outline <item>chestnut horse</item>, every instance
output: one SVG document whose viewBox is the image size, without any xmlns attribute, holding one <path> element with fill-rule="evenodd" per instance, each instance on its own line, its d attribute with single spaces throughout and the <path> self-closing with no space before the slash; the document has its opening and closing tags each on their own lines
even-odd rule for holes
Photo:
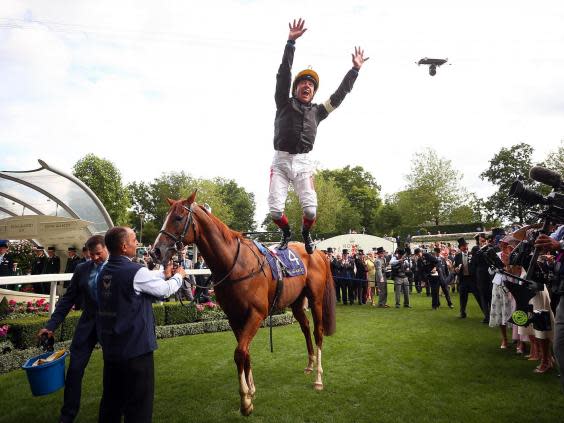
<svg viewBox="0 0 564 423">
<path fill-rule="evenodd" d="M 167 263 L 174 253 L 188 244 L 195 243 L 212 273 L 217 301 L 226 314 L 237 341 L 234 357 L 238 372 L 240 400 L 240 412 L 246 416 L 252 412 L 255 389 L 249 351 L 250 344 L 262 322 L 267 317 L 275 299 L 277 282 L 273 278 L 270 268 L 252 240 L 244 238 L 242 234 L 232 230 L 203 207 L 194 202 L 196 191 L 186 200 L 167 200 L 171 206 L 161 230 L 155 241 L 151 254 L 158 262 Z M 321 356 L 323 336 L 335 333 L 335 292 L 329 263 L 323 252 L 315 251 L 310 255 L 306 253 L 303 243 L 290 243 L 292 250 L 301 256 L 306 271 L 304 275 L 285 278 L 280 296 L 276 301 L 276 308 L 291 307 L 294 316 L 300 325 L 306 341 L 308 357 L 305 373 L 311 373 L 316 362 L 316 377 L 313 386 L 315 390 L 323 390 Z M 304 297 L 308 298 L 314 324 L 314 336 L 318 352 L 315 357 L 310 332 L 309 321 L 303 308 Z"/>
</svg>

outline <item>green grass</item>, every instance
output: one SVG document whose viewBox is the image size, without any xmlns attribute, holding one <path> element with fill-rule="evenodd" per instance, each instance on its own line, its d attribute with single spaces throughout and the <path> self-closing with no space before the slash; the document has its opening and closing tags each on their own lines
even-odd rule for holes
<svg viewBox="0 0 564 423">
<path fill-rule="evenodd" d="M 337 306 L 337 334 L 325 339 L 323 359 L 325 391 L 316 392 L 312 389 L 313 375 L 303 375 L 306 362 L 305 344 L 298 325 L 274 328 L 274 355 L 269 352 L 268 330 L 261 329 L 252 344 L 251 351 L 257 392 L 254 412 L 248 419 L 239 415 L 238 385 L 233 361 L 234 337 L 230 332 L 190 336 L 161 340 L 155 356 L 156 384 L 154 422 L 450 422 L 558 422 L 564 419 L 564 401 L 555 372 L 543 375 L 533 374 L 535 364 L 517 356 L 513 349 L 500 351 L 498 331 L 480 323 L 480 314 L 470 298 L 469 319 L 459 320 L 457 308 L 432 311 L 428 297 L 412 296 L 413 309 L 379 309 L 368 306 Z M 62 401 L 62 390 L 46 397 L 32 397 L 23 370 L 0 375 L 0 422 L 25 422 L 36 423 L 56 421 Z M 100 351 L 95 351 L 85 374 L 81 412 L 77 422 L 95 422 L 101 391 L 102 360 Z"/>
</svg>

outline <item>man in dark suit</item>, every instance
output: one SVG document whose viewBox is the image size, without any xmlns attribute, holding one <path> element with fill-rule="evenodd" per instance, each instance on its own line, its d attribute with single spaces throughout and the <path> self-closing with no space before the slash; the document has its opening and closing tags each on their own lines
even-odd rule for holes
<svg viewBox="0 0 564 423">
<path fill-rule="evenodd" d="M 12 276 L 13 261 L 8 251 L 8 241 L 4 240 L 0 240 L 0 276 Z"/>
<path fill-rule="evenodd" d="M 46 274 L 55 274 L 60 273 L 60 258 L 55 254 L 55 250 L 56 250 L 54 246 L 50 246 L 47 250 L 48 257 L 47 258 L 45 267 L 44 272 Z"/>
<path fill-rule="evenodd" d="M 80 261 L 80 259 L 77 254 L 77 250 L 76 247 L 69 247 L 68 250 L 68 258 L 66 263 L 65 272 L 63 273 L 74 273 L 75 270 Z"/>
<path fill-rule="evenodd" d="M 366 267 L 365 261 L 366 257 L 365 257 L 363 249 L 359 249 L 357 254 L 355 255 L 354 259 L 356 271 L 356 279 L 354 282 L 354 289 L 359 305 L 366 304 L 366 300 L 368 292 L 367 265 Z"/>
<path fill-rule="evenodd" d="M 472 252 L 471 268 L 475 276 L 476 283 L 480 297 L 480 302 L 484 316 L 482 323 L 487 324 L 489 323 L 489 319 L 492 295 L 492 281 L 493 277 L 489 272 L 489 264 L 486 260 L 484 250 L 488 243 L 488 237 L 485 233 L 481 233 L 476 236 L 477 246 L 473 247 Z"/>
<path fill-rule="evenodd" d="M 96 320 L 97 304 L 95 298 L 95 287 L 96 277 L 108 257 L 108 252 L 106 248 L 103 235 L 95 235 L 88 240 L 86 244 L 90 252 L 92 260 L 81 264 L 76 268 L 66 293 L 58 302 L 53 314 L 43 329 L 38 332 L 39 338 L 44 334 L 51 336 L 64 319 L 75 304 L 81 304 L 83 311 L 76 328 L 70 348 L 70 363 L 67 371 L 65 384 L 64 401 L 61 411 L 60 422 L 73 422 L 79 410 L 80 404 L 82 379 L 92 351 L 98 340 L 96 328 Z"/>
<path fill-rule="evenodd" d="M 467 318 L 466 310 L 468 299 L 468 295 L 471 291 L 481 309 L 482 307 L 479 293 L 475 279 L 475 275 L 471 272 L 472 268 L 470 265 L 470 258 L 468 252 L 468 244 L 464 238 L 459 238 L 458 241 L 460 251 L 454 256 L 454 267 L 458 277 L 458 283 L 460 295 L 460 318 Z"/>
<path fill-rule="evenodd" d="M 0 240 L 0 277 L 5 276 L 12 276 L 13 274 L 14 263 L 8 251 L 8 240 Z M 15 287 L 11 285 L 6 285 L 4 286 L 0 286 L 2 288 L 8 289 L 12 289 Z"/>
<path fill-rule="evenodd" d="M 31 275 L 39 275 L 44 273 L 46 265 L 47 259 L 44 251 L 44 247 L 38 245 L 34 247 L 34 251 L 35 257 L 32 262 Z M 45 294 L 49 294 L 50 287 L 50 283 L 39 283 L 34 285 L 36 293 Z"/>
<path fill-rule="evenodd" d="M 439 260 L 433 255 L 423 251 L 419 248 L 414 249 L 414 255 L 418 261 L 418 265 L 420 270 L 422 279 L 431 286 L 432 300 L 432 307 L 435 311 L 439 307 L 438 298 L 439 276 L 436 268 L 439 262 Z"/>
</svg>

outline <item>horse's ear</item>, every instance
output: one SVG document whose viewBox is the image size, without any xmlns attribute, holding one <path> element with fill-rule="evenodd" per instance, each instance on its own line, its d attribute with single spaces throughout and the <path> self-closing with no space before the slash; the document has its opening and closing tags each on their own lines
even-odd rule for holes
<svg viewBox="0 0 564 423">
<path fill-rule="evenodd" d="M 197 188 L 188 198 L 187 200 L 186 200 L 188 204 L 190 204 L 194 202 L 196 197 L 197 192 Z"/>
<path fill-rule="evenodd" d="M 172 206 L 174 204 L 174 200 L 173 200 L 169 198 L 167 198 L 167 201 L 170 206 Z"/>
</svg>

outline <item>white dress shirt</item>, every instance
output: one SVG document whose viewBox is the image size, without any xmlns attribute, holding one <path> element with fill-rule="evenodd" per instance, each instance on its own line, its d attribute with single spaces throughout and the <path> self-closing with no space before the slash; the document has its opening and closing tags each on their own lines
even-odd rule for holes
<svg viewBox="0 0 564 423">
<path fill-rule="evenodd" d="M 154 270 L 152 271 L 145 267 L 141 267 L 135 275 L 133 283 L 134 290 L 139 296 L 142 292 L 158 298 L 168 297 L 175 293 L 182 286 L 182 276 L 178 273 L 174 274 L 170 279 L 166 280 L 164 278 L 164 272 L 161 270 Z"/>
</svg>

